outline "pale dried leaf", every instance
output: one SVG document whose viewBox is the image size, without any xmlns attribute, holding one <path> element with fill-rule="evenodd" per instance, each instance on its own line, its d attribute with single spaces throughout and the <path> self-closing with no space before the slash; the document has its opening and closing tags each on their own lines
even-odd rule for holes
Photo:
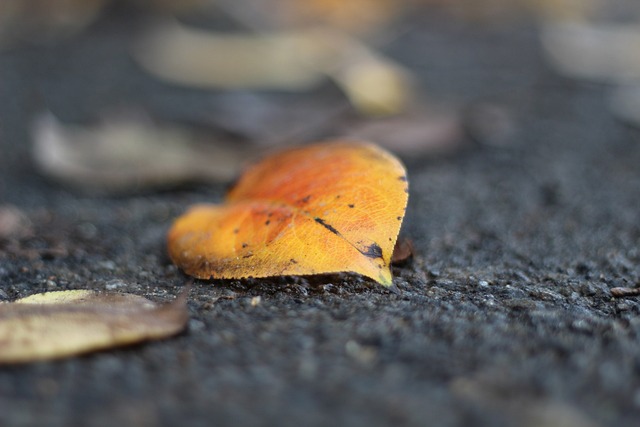
<svg viewBox="0 0 640 427">
<path fill-rule="evenodd" d="M 23 363 L 41 360 L 62 358 L 98 350 L 129 345 L 145 341 L 165 338 L 176 334 L 185 328 L 188 318 L 185 293 L 172 303 L 160 307 L 143 297 L 129 294 L 111 294 L 85 290 L 83 291 L 60 291 L 35 295 L 10 303 L 0 303 L 0 364 Z"/>
<path fill-rule="evenodd" d="M 570 77 L 581 78 L 609 82 L 624 82 L 635 79 L 640 79 L 640 25 L 634 24 L 617 24 L 599 25 L 570 23 L 562 24 L 548 24 L 542 28 L 541 38 L 545 52 L 552 65 L 560 72 Z"/>
<path fill-rule="evenodd" d="M 101 302 L 105 304 L 117 304 L 119 308 L 130 308 L 136 310 L 142 308 L 151 309 L 157 306 L 147 299 L 143 297 L 132 294 L 108 293 L 100 293 L 90 290 L 67 290 L 65 291 L 57 291 L 34 294 L 17 300 L 12 303 L 17 304 L 53 305 L 60 304 L 94 304 L 98 295 Z"/>
<path fill-rule="evenodd" d="M 48 113 L 37 120 L 33 128 L 33 155 L 36 163 L 43 173 L 72 186 L 89 191 L 108 192 L 130 192 L 150 188 L 174 186 L 187 181 L 225 181 L 235 176 L 247 154 L 247 148 L 237 144 L 210 141 L 210 143 L 203 141 L 187 130 L 178 127 L 158 126 L 143 118 L 127 117 L 114 119 L 92 128 L 65 126 Z"/>
<path fill-rule="evenodd" d="M 186 27 L 176 24 L 164 24 L 158 26 L 144 36 L 137 44 L 133 52 L 134 58 L 149 72 L 164 80 L 195 87 L 274 89 L 293 90 L 306 90 L 318 84 L 323 78 L 323 67 L 316 63 L 326 61 L 327 47 L 303 32 L 279 33 L 258 36 L 250 34 L 223 34 Z"/>
<path fill-rule="evenodd" d="M 315 28 L 266 34 L 223 34 L 189 28 L 175 24 L 166 24 L 157 28 L 142 39 L 134 51 L 134 56 L 145 69 L 159 78 L 176 83 L 197 87 L 265 89 L 301 91 L 309 90 L 326 77 L 332 78 L 344 92 L 354 107 L 363 114 L 376 116 L 394 114 L 404 111 L 412 100 L 413 86 L 411 73 L 353 37 L 332 28 Z"/>
<path fill-rule="evenodd" d="M 366 115 L 373 116 L 384 116 L 398 114 L 406 110 L 412 98 L 413 86 L 409 74 L 397 65 L 376 55 L 357 55 L 353 52 L 352 59 L 330 74 L 333 79 L 344 92 L 357 110 Z"/>
</svg>

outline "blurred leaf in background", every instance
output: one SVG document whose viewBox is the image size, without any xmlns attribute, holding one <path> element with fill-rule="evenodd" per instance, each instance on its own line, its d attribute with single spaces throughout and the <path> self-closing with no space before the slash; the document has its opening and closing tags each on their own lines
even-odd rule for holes
<svg viewBox="0 0 640 427">
<path fill-rule="evenodd" d="M 56 40 L 73 35 L 85 28 L 95 20 L 100 14 L 109 0 L 1 0 L 0 5 L 0 49 L 27 42 L 50 43 Z"/>
<path fill-rule="evenodd" d="M 585 2 L 580 12 L 573 15 L 565 13 L 547 17 L 541 22 L 540 37 L 544 51 L 549 62 L 557 72 L 570 78 L 581 79 L 614 85 L 610 99 L 611 109 L 615 116 L 629 124 L 640 127 L 640 2 L 628 0 L 591 0 Z M 568 4 L 579 3 L 563 0 Z"/>
<path fill-rule="evenodd" d="M 186 182 L 203 181 L 224 181 L 232 179 L 238 172 L 244 159 L 249 156 L 244 145 L 218 140 L 212 142 L 213 135 L 199 134 L 189 129 L 167 125 L 158 125 L 144 115 L 130 112 L 106 119 L 102 124 L 91 127 L 78 127 L 63 125 L 51 114 L 44 115 L 35 122 L 32 130 L 34 142 L 33 157 L 41 171 L 49 176 L 80 190 L 93 193 L 127 193 L 152 189 L 172 187 Z"/>
<path fill-rule="evenodd" d="M 17 46 L 24 42 L 53 41 L 79 33 L 100 16 L 115 5 L 141 13 L 139 37 L 129 49 L 137 63 L 157 79 L 205 94 L 226 91 L 231 95 L 219 98 L 226 108 L 211 107 L 209 111 L 178 110 L 180 124 L 144 119 L 145 114 L 110 120 L 97 126 L 68 127 L 51 117 L 36 121 L 33 130 L 35 162 L 43 173 L 84 191 L 123 192 L 162 187 L 193 180 L 229 180 L 242 162 L 262 147 L 298 143 L 338 134 L 371 139 L 404 156 L 415 158 L 457 152 L 468 142 L 467 134 L 496 146 L 507 146 L 517 127 L 511 114 L 499 105 L 476 109 L 465 105 L 441 106 L 437 100 L 426 101 L 429 87 L 419 88 L 411 70 L 380 52 L 399 34 L 411 28 L 411 14 L 448 14 L 471 25 L 520 25 L 524 22 L 536 22 L 549 63 L 568 77 L 604 80 L 635 88 L 640 73 L 637 54 L 640 5 L 630 0 L 344 0 L 273 0 L 256 2 L 247 0 L 191 0 L 177 3 L 166 0 L 24 1 L 10 0 L 0 3 L 0 45 Z M 638 116 L 634 91 L 625 91 L 612 100 L 616 114 L 633 123 Z M 320 101 L 317 94 L 334 86 L 344 95 L 344 104 Z M 300 95 L 296 101 L 279 102 L 268 90 Z M 203 136 L 208 130 L 193 130 L 187 123 L 209 126 L 210 137 Z M 235 138 L 218 137 L 226 131 Z"/>
</svg>

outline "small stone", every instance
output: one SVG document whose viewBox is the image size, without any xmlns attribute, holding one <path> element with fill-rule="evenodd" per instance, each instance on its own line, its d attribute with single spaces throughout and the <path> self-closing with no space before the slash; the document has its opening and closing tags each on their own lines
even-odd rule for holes
<svg viewBox="0 0 640 427">
<path fill-rule="evenodd" d="M 115 290 L 119 288 L 126 287 L 127 285 L 126 283 L 121 280 L 115 279 L 117 280 L 112 280 L 108 281 L 105 285 L 105 289 L 111 291 Z"/>
<path fill-rule="evenodd" d="M 106 260 L 98 263 L 98 266 L 104 269 L 109 270 L 115 270 L 117 266 L 115 262 L 110 260 Z"/>
<path fill-rule="evenodd" d="M 573 329 L 583 332 L 590 332 L 592 329 L 590 323 L 583 319 L 573 321 L 571 325 Z"/>
</svg>

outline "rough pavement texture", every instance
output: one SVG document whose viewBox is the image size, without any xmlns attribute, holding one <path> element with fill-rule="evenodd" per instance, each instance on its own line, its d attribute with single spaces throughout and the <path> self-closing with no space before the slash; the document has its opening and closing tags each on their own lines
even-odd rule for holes
<svg viewBox="0 0 640 427">
<path fill-rule="evenodd" d="M 394 269 L 398 295 L 353 276 L 196 283 L 191 293 L 189 330 L 174 339 L 61 361 L 0 368 L 0 425 L 5 426 L 351 425 L 526 426 L 636 426 L 640 415 L 640 297 L 613 298 L 610 288 L 637 285 L 640 280 L 640 143 L 638 133 L 614 121 L 607 109 L 605 87 L 560 78 L 545 66 L 533 29 L 476 29 L 426 18 L 387 49 L 390 54 L 416 71 L 431 100 L 465 106 L 479 101 L 505 105 L 517 122 L 517 132 L 504 146 L 483 146 L 442 160 L 408 161 L 411 192 L 403 233 L 413 239 L 418 257 L 411 265 Z M 4 202 L 20 207 L 33 224 L 35 235 L 0 247 L 0 298 L 6 300 L 46 290 L 77 288 L 105 289 L 138 293 L 158 301 L 171 300 L 188 280 L 167 261 L 163 239 L 171 220 L 192 202 L 220 200 L 224 186 L 197 186 L 169 192 L 123 197 L 85 197 L 59 186 L 36 173 L 28 156 L 28 115 L 47 107 L 66 120 L 93 119 L 100 109 L 133 102 L 157 112 L 206 108 L 212 100 L 201 93 L 165 85 L 146 76 L 128 59 L 126 43 L 133 33 L 127 22 L 104 20 L 83 36 L 52 48 L 32 47 L 0 54 L 0 193 Z"/>
</svg>

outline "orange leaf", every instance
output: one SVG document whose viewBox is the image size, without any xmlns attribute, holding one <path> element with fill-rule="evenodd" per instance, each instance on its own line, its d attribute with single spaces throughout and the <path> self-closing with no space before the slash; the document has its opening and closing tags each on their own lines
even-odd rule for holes
<svg viewBox="0 0 640 427">
<path fill-rule="evenodd" d="M 290 149 L 272 155 L 252 166 L 229 192 L 224 205 L 197 205 L 175 221 L 168 235 L 168 249 L 171 259 L 188 274 L 201 279 L 263 277 L 283 275 L 305 275 L 340 272 L 355 272 L 371 278 L 386 286 L 391 286 L 392 280 L 389 265 L 408 199 L 406 170 L 394 156 L 372 144 L 348 141 L 337 141 Z"/>
</svg>

